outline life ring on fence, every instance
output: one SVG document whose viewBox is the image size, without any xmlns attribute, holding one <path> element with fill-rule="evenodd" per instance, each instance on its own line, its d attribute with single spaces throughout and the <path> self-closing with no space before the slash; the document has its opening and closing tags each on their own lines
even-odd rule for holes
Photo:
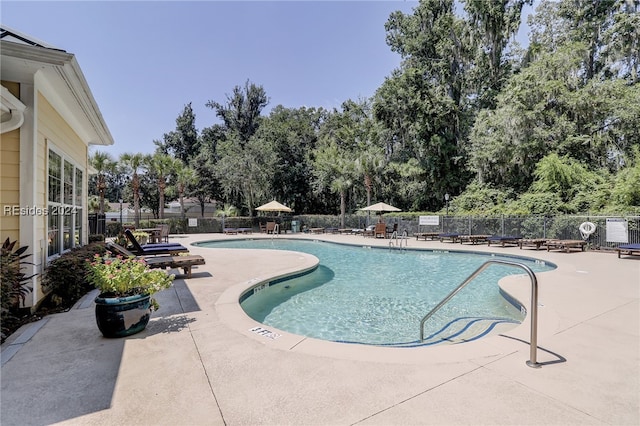
<svg viewBox="0 0 640 426">
<path fill-rule="evenodd" d="M 583 238 L 583 239 L 587 239 L 590 235 L 594 233 L 596 229 L 596 225 L 594 223 L 590 222 L 583 222 L 579 227 L 579 229 Z"/>
</svg>

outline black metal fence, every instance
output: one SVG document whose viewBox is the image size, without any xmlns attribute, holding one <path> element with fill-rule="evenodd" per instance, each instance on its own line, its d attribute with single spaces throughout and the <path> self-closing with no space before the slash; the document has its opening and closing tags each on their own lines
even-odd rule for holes
<svg viewBox="0 0 640 426">
<path fill-rule="evenodd" d="M 627 239 L 628 243 L 640 243 L 640 216 L 617 216 L 564 215 L 560 216 L 468 216 L 464 217 L 454 216 L 441 216 L 439 226 L 427 226 L 413 227 L 408 222 L 410 232 L 444 232 L 449 233 L 514 236 L 531 238 L 584 239 L 580 229 L 581 223 L 592 222 L 597 228 L 587 239 L 594 248 L 614 248 L 623 243 L 612 236 L 613 232 L 608 232 L 608 224 L 607 219 L 617 219 L 617 225 L 622 224 L 626 230 Z"/>
<path fill-rule="evenodd" d="M 88 213 L 89 230 L 89 234 L 105 234 L 106 230 L 106 224 L 105 226 L 106 219 L 106 215 L 98 213 Z"/>
<path fill-rule="evenodd" d="M 407 231 L 410 236 L 420 232 L 456 233 L 467 235 L 489 235 L 516 236 L 527 238 L 583 239 L 580 230 L 580 225 L 585 222 L 590 222 L 596 225 L 596 230 L 587 238 L 592 248 L 614 248 L 623 243 L 613 239 L 611 234 L 607 235 L 607 219 L 617 219 L 624 225 L 626 237 L 629 243 L 640 243 L 640 216 L 632 215 L 618 215 L 602 216 L 580 215 L 542 216 L 531 215 L 525 216 L 459 216 L 433 215 L 432 218 L 438 217 L 437 225 L 419 225 L 419 217 L 404 217 L 400 214 L 384 215 L 381 219 L 390 224 L 397 223 L 399 232 Z M 361 214 L 345 215 L 344 227 L 340 221 L 340 217 L 333 215 L 289 215 L 273 217 L 238 217 L 226 218 L 214 217 L 185 220 L 173 218 L 161 222 L 170 223 L 171 233 L 212 233 L 222 232 L 224 228 L 252 228 L 259 233 L 259 223 L 263 223 L 267 220 L 274 220 L 279 223 L 282 231 L 291 231 L 291 219 L 299 222 L 299 229 L 303 231 L 309 228 L 343 228 L 362 229 L 370 222 L 375 223 L 379 218 L 374 216 L 368 217 Z M 152 226 L 156 221 L 150 221 L 148 225 Z"/>
</svg>

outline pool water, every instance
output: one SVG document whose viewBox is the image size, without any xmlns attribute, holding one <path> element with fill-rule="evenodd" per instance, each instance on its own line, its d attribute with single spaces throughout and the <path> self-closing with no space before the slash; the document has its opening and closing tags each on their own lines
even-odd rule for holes
<svg viewBox="0 0 640 426">
<path fill-rule="evenodd" d="M 320 260 L 320 265 L 312 272 L 246 292 L 241 299 L 241 306 L 251 318 L 266 325 L 297 334 L 326 340 L 379 345 L 411 346 L 452 341 L 469 341 L 487 334 L 496 327 L 515 326 L 521 322 L 527 312 L 524 308 L 509 301 L 501 293 L 497 284 L 503 276 L 524 273 L 519 269 L 493 264 L 461 291 L 425 324 L 425 335 L 431 339 L 419 343 L 421 319 L 483 263 L 490 259 L 515 259 L 481 254 L 440 251 L 412 250 L 391 250 L 387 248 L 373 248 L 307 240 L 261 239 L 198 243 L 199 246 L 221 248 L 258 248 L 297 251 L 312 254 Z M 518 258 L 518 262 L 526 264 L 535 272 L 553 269 L 554 266 L 530 259 Z"/>
</svg>

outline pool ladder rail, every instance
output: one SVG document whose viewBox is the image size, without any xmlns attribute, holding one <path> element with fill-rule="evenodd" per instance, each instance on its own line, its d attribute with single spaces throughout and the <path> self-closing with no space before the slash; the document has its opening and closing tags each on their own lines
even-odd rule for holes
<svg viewBox="0 0 640 426">
<path fill-rule="evenodd" d="M 404 245 L 406 249 L 408 246 L 408 232 L 405 228 L 402 233 L 401 236 L 398 236 L 398 231 L 393 231 L 392 236 L 391 234 L 389 245 L 390 249 L 395 247 L 399 249 L 403 249 L 403 242 L 404 240 Z"/>
<path fill-rule="evenodd" d="M 530 359 L 526 361 L 526 365 L 533 368 L 538 368 L 541 366 L 537 361 L 537 328 L 538 316 L 537 312 L 538 302 L 538 282 L 534 272 L 526 265 L 512 261 L 500 260 L 495 259 L 486 261 L 450 293 L 423 318 L 420 323 L 420 341 L 424 342 L 425 338 L 424 333 L 424 324 L 430 318 L 441 308 L 447 303 L 461 290 L 479 275 L 483 271 L 492 264 L 496 264 L 520 268 L 525 270 L 529 276 L 531 281 L 531 305 L 530 309 L 531 317 L 530 344 Z"/>
</svg>

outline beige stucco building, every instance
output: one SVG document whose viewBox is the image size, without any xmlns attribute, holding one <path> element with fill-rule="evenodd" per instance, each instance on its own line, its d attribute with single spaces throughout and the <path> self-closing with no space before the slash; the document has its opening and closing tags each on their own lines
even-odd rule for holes
<svg viewBox="0 0 640 426">
<path fill-rule="evenodd" d="M 87 194 L 89 145 L 112 145 L 114 141 L 74 55 L 2 25 L 0 29 L 0 71 L 1 91 L 0 157 L 0 239 L 18 240 L 19 246 L 28 246 L 34 273 L 39 274 L 32 281 L 33 290 L 28 299 L 27 306 L 34 306 L 44 297 L 39 278 L 50 260 L 75 246 L 86 244 L 88 239 Z"/>
</svg>

